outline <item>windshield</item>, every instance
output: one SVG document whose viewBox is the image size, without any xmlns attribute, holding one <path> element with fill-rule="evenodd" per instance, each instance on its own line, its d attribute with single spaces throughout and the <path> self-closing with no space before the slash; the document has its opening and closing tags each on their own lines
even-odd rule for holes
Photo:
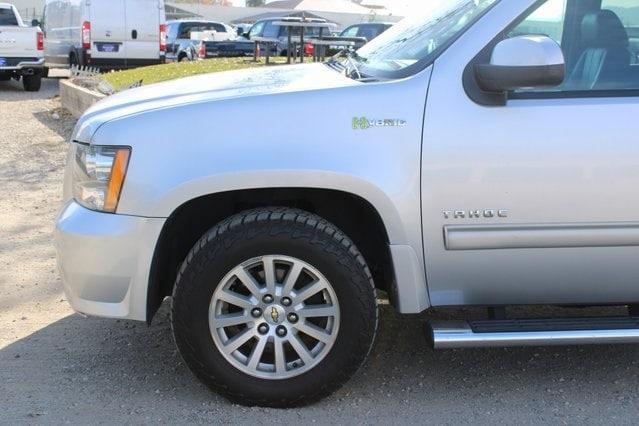
<svg viewBox="0 0 639 426">
<path fill-rule="evenodd" d="M 482 13 L 499 0 L 440 0 L 420 6 L 418 16 L 405 19 L 382 34 L 364 46 L 356 52 L 353 58 L 361 64 L 362 72 L 370 75 L 391 78 L 403 77 L 412 72 L 412 67 L 430 60 L 478 19 Z"/>
</svg>

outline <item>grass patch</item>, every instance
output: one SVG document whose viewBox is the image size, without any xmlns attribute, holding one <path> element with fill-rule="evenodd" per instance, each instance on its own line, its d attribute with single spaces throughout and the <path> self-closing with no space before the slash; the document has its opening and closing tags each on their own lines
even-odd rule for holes
<svg viewBox="0 0 639 426">
<path fill-rule="evenodd" d="M 141 80 L 146 85 L 186 77 L 202 74 L 257 67 L 266 65 L 264 59 L 258 62 L 253 62 L 252 58 L 241 57 L 243 58 L 218 58 L 199 61 L 174 63 L 150 66 L 127 70 L 108 73 L 102 75 L 102 79 L 116 90 L 127 87 Z M 282 63 L 280 57 L 271 62 Z"/>
</svg>

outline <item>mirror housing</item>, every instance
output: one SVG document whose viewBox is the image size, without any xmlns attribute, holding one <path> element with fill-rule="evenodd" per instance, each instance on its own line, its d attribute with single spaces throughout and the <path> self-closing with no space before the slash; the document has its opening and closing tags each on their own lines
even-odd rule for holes
<svg viewBox="0 0 639 426">
<path fill-rule="evenodd" d="M 39 27 L 40 25 L 40 21 L 37 19 L 33 19 L 31 22 L 31 26 L 34 27 Z"/>
<path fill-rule="evenodd" d="M 510 38 L 499 42 L 493 50 L 489 64 L 477 64 L 474 69 L 476 82 L 483 91 L 495 93 L 504 93 L 512 90 L 541 88 L 559 86 L 565 79 L 565 60 L 560 46 L 553 40 L 545 36 L 531 35 Z"/>
</svg>

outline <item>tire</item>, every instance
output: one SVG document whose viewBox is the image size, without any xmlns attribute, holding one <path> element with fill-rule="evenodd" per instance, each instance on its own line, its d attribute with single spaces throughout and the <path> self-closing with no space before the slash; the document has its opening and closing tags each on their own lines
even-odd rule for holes
<svg viewBox="0 0 639 426">
<path fill-rule="evenodd" d="M 186 54 L 179 56 L 178 62 L 188 62 L 189 60 L 188 56 Z"/>
<path fill-rule="evenodd" d="M 0 73 L 0 82 L 3 82 L 11 80 L 11 74 L 8 74 Z"/>
<path fill-rule="evenodd" d="M 37 92 L 40 90 L 42 81 L 42 75 L 38 74 L 28 76 L 26 75 L 22 77 L 24 90 L 28 92 Z"/>
<path fill-rule="evenodd" d="M 69 56 L 69 64 L 70 68 L 74 67 L 75 66 L 80 66 L 80 64 L 77 56 L 73 51 Z"/>
<path fill-rule="evenodd" d="M 377 329 L 378 317 L 375 288 L 370 272 L 363 257 L 350 239 L 324 219 L 305 211 L 285 208 L 263 208 L 244 212 L 224 220 L 205 234 L 195 245 L 181 266 L 172 295 L 172 327 L 176 344 L 185 362 L 198 378 L 208 386 L 234 402 L 249 406 L 289 407 L 306 405 L 325 397 L 343 385 L 363 364 L 372 347 Z M 251 322 L 227 340 L 226 344 L 246 333 L 255 336 L 245 344 L 253 347 L 241 347 L 231 354 L 224 354 L 220 337 L 235 327 L 215 328 L 211 325 L 218 317 L 219 303 L 227 303 L 215 297 L 228 289 L 245 289 L 233 271 L 247 271 L 254 265 L 265 273 L 267 264 L 273 265 L 277 288 L 275 305 L 265 306 L 255 320 L 255 308 L 248 306 L 236 314 L 222 311 L 219 316 L 238 315 L 245 319 L 252 313 Z M 285 283 L 298 263 L 304 266 L 291 293 L 287 293 Z M 316 330 L 326 326 L 327 332 L 316 336 L 331 342 L 324 344 L 296 328 L 308 329 L 311 324 Z M 317 318 L 310 313 L 309 304 L 332 311 L 332 316 Z M 252 370 L 250 362 L 262 339 L 267 341 Z M 262 292 L 269 292 L 264 275 L 253 275 Z M 318 283 L 329 283 L 318 294 L 308 290 L 316 287 Z M 267 335 L 256 334 L 270 321 L 270 328 Z M 305 359 L 298 350 L 300 341 L 308 351 Z M 292 262 L 288 272 L 280 270 L 288 264 L 277 262 L 281 259 Z M 286 305 L 285 294 L 292 294 L 293 302 Z M 280 328 L 289 330 L 285 338 L 280 335 Z M 299 313 L 299 319 L 290 318 L 293 310 Z M 331 302 L 320 307 L 318 300 Z M 268 304 L 265 296 L 260 303 Z M 314 294 L 311 298 L 302 294 Z"/>
</svg>

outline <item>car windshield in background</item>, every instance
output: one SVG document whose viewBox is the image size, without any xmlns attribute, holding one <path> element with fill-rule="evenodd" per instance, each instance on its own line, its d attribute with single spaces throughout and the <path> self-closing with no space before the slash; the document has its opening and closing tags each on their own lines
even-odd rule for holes
<svg viewBox="0 0 639 426">
<path fill-rule="evenodd" d="M 357 51 L 354 59 L 360 62 L 362 71 L 371 76 L 390 78 L 404 77 L 417 71 L 414 67 L 431 60 L 451 41 L 475 22 L 485 11 L 500 0 L 441 0 L 424 5 L 417 17 L 407 18 L 391 28 Z"/>
<path fill-rule="evenodd" d="M 0 26 L 17 26 L 18 24 L 17 19 L 12 9 L 6 8 L 0 8 Z"/>
</svg>

